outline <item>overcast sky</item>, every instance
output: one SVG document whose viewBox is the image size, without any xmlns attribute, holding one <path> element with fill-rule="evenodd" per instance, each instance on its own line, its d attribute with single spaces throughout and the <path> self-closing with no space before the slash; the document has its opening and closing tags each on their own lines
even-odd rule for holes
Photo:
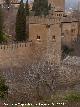
<svg viewBox="0 0 80 107">
<path fill-rule="evenodd" d="M 79 4 L 80 0 L 66 0 L 66 6 L 65 4 L 66 8 L 77 8 L 78 6 L 78 2 Z"/>
</svg>

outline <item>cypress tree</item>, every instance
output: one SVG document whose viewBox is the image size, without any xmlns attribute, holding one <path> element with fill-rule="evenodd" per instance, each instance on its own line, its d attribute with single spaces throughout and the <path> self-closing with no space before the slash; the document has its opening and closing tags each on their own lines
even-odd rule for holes
<svg viewBox="0 0 80 107">
<path fill-rule="evenodd" d="M 26 8 L 26 16 L 29 16 L 29 7 L 28 0 L 26 2 L 25 10 Z"/>
<path fill-rule="evenodd" d="M 16 35 L 16 40 L 19 41 L 25 41 L 27 39 L 26 36 L 26 14 L 24 6 L 23 0 L 21 0 L 19 8 L 17 13 L 16 20 L 16 29 L 15 27 Z"/>
<path fill-rule="evenodd" d="M 1 4 L 0 6 L 0 42 L 4 41 L 3 40 L 3 14 Z"/>
<path fill-rule="evenodd" d="M 34 0 L 33 7 L 32 6 L 32 11 L 34 11 L 35 15 L 38 16 L 40 15 L 39 7 L 40 9 L 39 4 L 39 0 Z"/>
<path fill-rule="evenodd" d="M 49 8 L 48 4 L 48 0 L 34 0 L 33 6 L 32 9 L 34 12 L 36 16 L 37 16 L 46 15 L 44 16 L 48 15 Z"/>
<path fill-rule="evenodd" d="M 26 34 L 27 38 L 28 41 L 29 37 L 29 7 L 28 0 L 26 2 L 25 10 L 27 18 L 26 16 L 26 30 L 27 36 Z"/>
</svg>

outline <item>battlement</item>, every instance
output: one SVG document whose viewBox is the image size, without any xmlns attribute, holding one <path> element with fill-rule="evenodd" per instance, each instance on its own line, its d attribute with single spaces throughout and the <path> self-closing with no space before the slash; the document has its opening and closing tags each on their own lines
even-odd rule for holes
<svg viewBox="0 0 80 107">
<path fill-rule="evenodd" d="M 30 42 L 19 42 L 7 44 L 0 44 L 0 51 L 3 50 L 7 50 L 11 49 L 11 50 L 19 48 L 30 47 L 32 45 L 32 41 L 28 41 Z"/>
<path fill-rule="evenodd" d="M 61 23 L 62 18 L 60 17 L 55 17 L 57 18 L 50 16 L 52 17 L 48 16 L 47 17 L 41 16 L 43 17 L 36 16 L 33 16 L 29 17 L 29 23 L 32 24 L 43 24 L 41 25 L 45 24 L 43 25 L 52 24 L 56 24 Z"/>
<path fill-rule="evenodd" d="M 31 59 L 31 54 L 32 50 L 31 52 L 32 42 L 26 42 L 28 43 L 24 42 L 22 43 L 18 43 L 8 44 L 4 44 L 0 45 L 0 67 L 4 68 L 9 67 L 17 66 L 18 67 L 22 65 L 22 64 L 26 64 L 30 61 L 31 61 L 30 57 Z"/>
</svg>

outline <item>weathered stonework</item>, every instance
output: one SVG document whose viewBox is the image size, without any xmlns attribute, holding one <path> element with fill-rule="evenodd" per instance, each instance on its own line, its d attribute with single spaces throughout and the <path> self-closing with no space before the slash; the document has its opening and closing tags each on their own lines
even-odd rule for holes
<svg viewBox="0 0 80 107">
<path fill-rule="evenodd" d="M 53 63 L 58 63 L 56 64 L 60 63 L 60 59 L 61 53 L 60 54 L 61 44 L 60 46 L 61 42 L 61 33 L 60 22 L 59 18 L 56 18 L 56 21 L 55 18 L 47 18 L 41 17 L 43 18 L 37 17 L 33 17 L 35 18 L 31 18 L 29 21 L 30 25 L 29 23 L 29 39 L 32 40 L 32 41 L 36 46 L 39 45 L 41 50 L 41 48 L 47 49 L 46 50 L 45 56 L 47 52 L 47 55 L 49 55 L 45 57 L 47 58 L 48 56 L 52 59 L 50 60 L 54 60 Z M 37 37 L 38 35 L 40 38 L 39 40 Z M 58 29 L 58 33 L 57 31 Z"/>
<path fill-rule="evenodd" d="M 77 26 L 76 22 L 66 23 L 63 21 L 64 11 L 59 10 L 61 11 L 59 11 L 55 11 L 48 16 L 46 17 L 29 17 L 29 41 L 25 43 L 26 42 L 20 43 L 16 43 L 5 45 L 0 45 L 0 72 L 6 79 L 6 83 L 9 87 L 9 99 L 13 101 L 10 102 L 21 102 L 19 103 L 23 102 L 23 103 L 36 100 L 42 100 L 45 98 L 51 98 L 51 96 L 55 90 L 61 89 L 64 90 L 68 89 L 68 87 L 71 87 L 72 82 L 74 86 L 75 83 L 73 82 L 79 81 L 80 75 L 79 70 L 80 72 L 80 67 L 75 65 L 64 63 L 68 61 L 64 60 L 61 64 L 61 35 L 67 28 L 70 32 L 73 27 L 76 29 L 76 33 L 77 35 Z M 69 41 L 69 38 L 67 42 L 67 34 L 65 37 L 66 40 L 63 40 L 65 44 Z M 74 34 L 73 36 L 73 40 L 74 39 L 76 35 Z M 61 27 L 61 21 L 63 25 Z M 56 2 L 58 0 L 54 1 Z M 72 36 L 70 35 L 69 35 L 70 37 Z"/>
<path fill-rule="evenodd" d="M 49 3 L 53 6 L 51 7 L 56 7 L 54 8 L 59 9 L 64 10 L 65 8 L 65 0 L 49 0 Z"/>
<path fill-rule="evenodd" d="M 78 30 L 78 21 L 76 19 L 65 17 L 67 18 L 63 18 L 66 19 L 62 21 L 61 25 L 62 29 L 61 27 L 62 31 L 61 30 L 62 34 L 62 40 L 61 38 L 62 42 L 62 45 L 65 45 L 69 47 L 73 47 L 73 42 L 74 44 L 76 40 L 77 42 Z"/>
<path fill-rule="evenodd" d="M 7 63 L 10 67 L 11 65 L 11 61 L 13 66 L 15 64 L 17 66 L 18 66 L 17 63 L 19 63 L 20 65 L 21 60 L 26 59 L 26 63 L 32 60 L 33 62 L 35 58 L 40 58 L 40 59 L 44 57 L 45 57 L 45 60 L 49 60 L 54 64 L 60 64 L 61 54 L 61 30 L 59 18 L 58 17 L 55 22 L 55 19 L 46 18 L 42 17 L 43 18 L 35 17 L 34 17 L 29 19 L 29 41 L 31 41 L 31 43 L 27 42 L 28 43 L 21 43 L 20 45 L 20 43 L 5 45 L 1 45 L 0 54 L 1 56 L 0 61 L 2 64 L 3 65 L 7 66 Z M 58 29 L 58 33 L 57 31 Z"/>
</svg>

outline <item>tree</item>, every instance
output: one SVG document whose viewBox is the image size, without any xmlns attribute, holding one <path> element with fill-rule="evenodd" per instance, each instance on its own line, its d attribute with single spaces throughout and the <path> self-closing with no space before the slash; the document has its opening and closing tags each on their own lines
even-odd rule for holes
<svg viewBox="0 0 80 107">
<path fill-rule="evenodd" d="M 9 86 L 5 85 L 5 79 L 0 76 L 0 99 L 4 99 L 6 95 L 7 93 L 8 95 L 8 87 Z"/>
<path fill-rule="evenodd" d="M 29 16 L 29 7 L 28 0 L 26 2 L 25 10 L 26 8 L 26 16 Z"/>
<path fill-rule="evenodd" d="M 34 0 L 33 6 L 32 9 L 34 12 L 36 16 L 37 16 L 46 15 L 44 16 L 48 15 L 49 8 L 48 4 L 48 0 Z"/>
<path fill-rule="evenodd" d="M 28 40 L 29 38 L 29 7 L 28 0 L 26 2 L 26 4 L 25 9 L 27 18 L 26 19 L 26 30 L 27 36 L 26 34 Z"/>
<path fill-rule="evenodd" d="M 4 41 L 3 40 L 3 14 L 1 4 L 0 6 L 0 42 Z"/>
<path fill-rule="evenodd" d="M 25 41 L 27 39 L 26 32 L 26 14 L 24 6 L 23 0 L 21 0 L 19 8 L 17 13 L 16 20 L 16 29 L 15 27 L 16 35 L 16 40 L 19 41 Z"/>
</svg>

